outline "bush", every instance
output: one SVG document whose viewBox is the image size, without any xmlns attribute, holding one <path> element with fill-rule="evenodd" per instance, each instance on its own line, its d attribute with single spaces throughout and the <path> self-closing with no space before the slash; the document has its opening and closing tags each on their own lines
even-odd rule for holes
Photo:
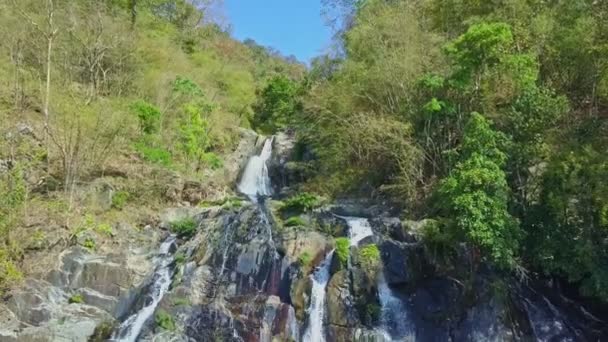
<svg viewBox="0 0 608 342">
<path fill-rule="evenodd" d="M 102 223 L 97 226 L 95 230 L 99 233 L 105 235 L 109 237 L 113 237 L 114 236 L 114 232 L 111 225 L 110 225 L 106 223 Z"/>
<path fill-rule="evenodd" d="M 84 303 L 84 299 L 82 295 L 80 294 L 76 294 L 72 296 L 68 299 L 68 302 L 71 304 L 82 304 Z"/>
<path fill-rule="evenodd" d="M 298 261 L 301 267 L 309 267 L 313 259 L 310 253 L 306 251 L 305 251 L 298 257 Z"/>
<path fill-rule="evenodd" d="M 198 226 L 196 222 L 193 218 L 187 218 L 182 220 L 176 221 L 171 223 L 171 231 L 176 234 L 181 238 L 191 238 L 196 232 Z"/>
<path fill-rule="evenodd" d="M 320 206 L 322 203 L 321 199 L 316 195 L 304 192 L 290 198 L 285 201 L 281 207 L 281 211 L 286 212 L 295 212 L 300 213 L 311 210 Z"/>
<path fill-rule="evenodd" d="M 380 251 L 376 244 L 371 244 L 373 245 L 368 245 L 360 249 L 358 254 L 361 265 L 367 273 L 375 273 L 381 265 Z"/>
<path fill-rule="evenodd" d="M 8 288 L 18 282 L 22 280 L 22 274 L 18 267 L 13 262 L 9 257 L 8 253 L 5 249 L 0 249 L 0 295 L 2 295 L 4 290 Z"/>
<path fill-rule="evenodd" d="M 303 218 L 302 218 L 299 216 L 295 216 L 289 218 L 284 222 L 285 226 L 289 227 L 300 226 L 305 226 L 306 224 L 306 223 Z"/>
<path fill-rule="evenodd" d="M 183 253 L 179 253 L 175 256 L 174 260 L 177 265 L 181 265 L 185 263 L 186 261 L 186 257 Z"/>
<path fill-rule="evenodd" d="M 175 322 L 172 316 L 164 310 L 160 309 L 156 314 L 155 317 L 155 321 L 156 325 L 165 330 L 172 331 L 176 330 L 176 327 Z"/>
<path fill-rule="evenodd" d="M 135 148 L 142 158 L 147 161 L 153 163 L 162 165 L 166 167 L 170 166 L 172 161 L 172 157 L 170 152 L 163 148 L 151 147 L 144 143 L 140 142 L 135 144 Z"/>
<path fill-rule="evenodd" d="M 129 192 L 123 191 L 117 191 L 112 197 L 112 207 L 116 209 L 122 210 L 124 207 L 130 196 Z"/>
<path fill-rule="evenodd" d="M 342 267 L 346 267 L 348 263 L 349 254 L 350 246 L 350 240 L 345 237 L 341 237 L 336 239 L 336 246 L 335 253 Z"/>
<path fill-rule="evenodd" d="M 90 237 L 89 237 L 85 239 L 82 245 L 82 246 L 91 251 L 97 250 L 96 249 L 96 243 L 94 239 Z"/>
<path fill-rule="evenodd" d="M 136 113 L 140 122 L 140 127 L 142 132 L 146 134 L 152 134 L 158 132 L 160 125 L 160 121 L 162 114 L 158 108 L 151 104 L 145 101 L 142 100 L 134 102 L 132 106 L 132 110 Z"/>
</svg>

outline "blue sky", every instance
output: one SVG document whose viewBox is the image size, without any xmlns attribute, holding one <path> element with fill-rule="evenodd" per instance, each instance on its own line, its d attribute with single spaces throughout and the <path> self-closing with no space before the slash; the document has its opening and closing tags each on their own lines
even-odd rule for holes
<svg viewBox="0 0 608 342">
<path fill-rule="evenodd" d="M 247 0 L 225 0 L 226 15 L 233 29 L 233 36 L 238 39 L 252 38 L 261 45 L 273 47 L 285 55 L 295 55 L 301 62 L 309 62 L 311 58 L 320 54 L 328 48 L 331 38 L 331 29 L 325 25 L 321 15 L 321 7 L 320 0 L 265 0 L 261 1 Z"/>
</svg>

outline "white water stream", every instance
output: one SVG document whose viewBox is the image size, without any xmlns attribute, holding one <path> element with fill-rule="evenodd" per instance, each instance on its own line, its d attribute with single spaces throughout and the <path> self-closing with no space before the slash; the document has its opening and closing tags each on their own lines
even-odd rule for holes
<svg viewBox="0 0 608 342">
<path fill-rule="evenodd" d="M 240 182 L 237 188 L 241 192 L 249 197 L 252 201 L 256 201 L 258 196 L 270 196 L 272 193 L 268 171 L 267 162 L 272 155 L 273 136 L 265 141 L 263 148 L 260 155 L 251 157 L 248 162 Z"/>
<path fill-rule="evenodd" d="M 145 295 L 149 297 L 145 306 L 122 322 L 118 329 L 110 341 L 123 342 L 135 342 L 140 334 L 147 321 L 153 316 L 156 308 L 169 288 L 173 271 L 171 267 L 173 260 L 173 256 L 170 252 L 171 247 L 175 242 L 175 236 L 169 236 L 161 245 L 159 249 L 159 255 L 155 258 L 156 270 L 150 282 L 149 292 Z"/>
<path fill-rule="evenodd" d="M 311 292 L 311 302 L 308 310 L 309 318 L 309 324 L 303 337 L 302 342 L 325 342 L 325 335 L 323 323 L 325 315 L 325 308 L 326 286 L 330 279 L 330 269 L 334 251 L 329 252 L 325 259 L 312 276 L 313 284 Z"/>
</svg>

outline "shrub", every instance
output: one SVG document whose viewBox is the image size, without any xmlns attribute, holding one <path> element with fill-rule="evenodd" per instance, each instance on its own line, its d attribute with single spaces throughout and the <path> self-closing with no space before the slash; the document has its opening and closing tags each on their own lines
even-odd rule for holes
<svg viewBox="0 0 608 342">
<path fill-rule="evenodd" d="M 117 191 L 112 197 L 112 207 L 119 210 L 123 209 L 130 196 L 129 192 L 123 191 Z"/>
<path fill-rule="evenodd" d="M 287 199 L 281 207 L 281 211 L 286 212 L 295 212 L 300 213 L 311 210 L 320 206 L 322 201 L 319 197 L 313 194 L 308 193 L 304 192 Z"/>
<path fill-rule="evenodd" d="M 336 239 L 336 246 L 335 253 L 342 267 L 346 267 L 348 263 L 349 254 L 350 242 L 348 238 L 344 237 L 341 237 Z"/>
<path fill-rule="evenodd" d="M 177 221 L 171 223 L 171 231 L 178 235 L 178 237 L 183 238 L 191 238 L 196 232 L 198 226 L 193 218 L 188 218 Z"/>
<path fill-rule="evenodd" d="M 162 114 L 158 108 L 151 104 L 143 100 L 134 102 L 132 106 L 132 110 L 136 113 L 140 122 L 140 127 L 142 132 L 146 134 L 152 134 L 158 132 L 160 124 L 160 121 Z"/>
<path fill-rule="evenodd" d="M 380 252 L 379 248 L 374 244 L 365 246 L 360 249 L 358 254 L 361 265 L 365 271 L 371 273 L 375 273 L 378 269 L 381 263 Z"/>
<path fill-rule="evenodd" d="M 135 148 L 142 158 L 147 161 L 153 163 L 162 165 L 166 167 L 171 166 L 172 157 L 170 152 L 163 148 L 151 147 L 142 142 L 140 142 L 135 144 Z"/>
<path fill-rule="evenodd" d="M 298 257 L 298 261 L 301 267 L 309 267 L 313 259 L 310 253 L 306 251 L 305 251 Z"/>
<path fill-rule="evenodd" d="M 9 254 L 5 249 L 0 249 L 0 295 L 2 295 L 4 290 L 14 284 L 22 280 L 22 274 L 18 267 L 13 262 L 9 256 Z"/>
<path fill-rule="evenodd" d="M 96 243 L 94 239 L 90 237 L 89 237 L 85 239 L 82 245 L 82 246 L 91 251 L 97 250 L 96 249 Z"/>
<path fill-rule="evenodd" d="M 71 304 L 80 304 L 84 303 L 84 299 L 82 295 L 80 294 L 75 294 L 69 298 L 68 301 Z"/>
<path fill-rule="evenodd" d="M 174 331 L 176 328 L 175 322 L 173 318 L 170 314 L 165 311 L 161 309 L 156 313 L 155 317 L 155 321 L 156 325 L 165 330 L 172 331 Z"/>
<path fill-rule="evenodd" d="M 208 152 L 204 154 L 202 158 L 204 163 L 209 166 L 212 170 L 220 169 L 223 165 L 223 162 L 221 158 L 216 154 L 212 152 Z"/>
<path fill-rule="evenodd" d="M 109 237 L 113 237 L 114 236 L 114 232 L 111 225 L 110 225 L 106 223 L 102 223 L 97 226 L 95 230 L 99 233 L 105 235 Z"/>
<path fill-rule="evenodd" d="M 180 265 L 184 264 L 186 260 L 186 256 L 182 253 L 178 253 L 177 255 L 176 253 L 174 260 L 176 264 Z"/>
<path fill-rule="evenodd" d="M 289 218 L 284 222 L 285 226 L 289 227 L 300 226 L 305 226 L 306 224 L 306 223 L 303 218 L 302 218 L 299 216 L 295 216 Z"/>
</svg>

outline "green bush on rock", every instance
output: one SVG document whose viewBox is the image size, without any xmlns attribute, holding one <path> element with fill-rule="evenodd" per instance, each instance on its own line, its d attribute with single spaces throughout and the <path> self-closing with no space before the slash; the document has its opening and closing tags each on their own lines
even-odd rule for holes
<svg viewBox="0 0 608 342">
<path fill-rule="evenodd" d="M 304 219 L 298 216 L 294 216 L 289 218 L 284 222 L 285 226 L 289 227 L 304 226 L 306 225 L 306 223 Z"/>
<path fill-rule="evenodd" d="M 164 310 L 160 309 L 156 314 L 155 317 L 155 321 L 156 325 L 165 330 L 172 331 L 176 330 L 176 327 L 175 322 L 172 316 Z"/>
<path fill-rule="evenodd" d="M 176 234 L 181 238 L 191 238 L 195 234 L 198 227 L 196 221 L 192 218 L 188 218 L 177 221 L 171 223 L 171 231 Z"/>
<path fill-rule="evenodd" d="M 335 253 L 342 267 L 346 267 L 348 263 L 349 253 L 350 244 L 350 240 L 345 237 L 341 237 L 336 239 L 336 246 Z"/>
<path fill-rule="evenodd" d="M 312 210 L 320 206 L 323 201 L 316 195 L 304 192 L 297 195 L 291 197 L 285 201 L 281 207 L 281 212 L 288 212 L 301 213 Z"/>
<path fill-rule="evenodd" d="M 364 270 L 369 273 L 375 273 L 379 268 L 381 264 L 380 251 L 377 245 L 373 244 L 372 245 L 368 245 L 361 248 L 358 253 L 360 263 Z"/>
</svg>

